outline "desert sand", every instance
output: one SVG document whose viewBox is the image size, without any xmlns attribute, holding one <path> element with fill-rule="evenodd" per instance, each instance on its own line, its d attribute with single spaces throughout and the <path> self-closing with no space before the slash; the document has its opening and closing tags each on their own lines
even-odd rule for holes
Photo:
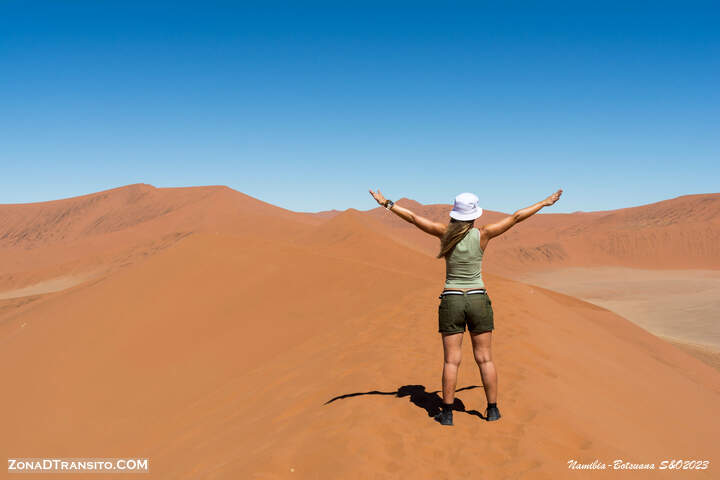
<svg viewBox="0 0 720 480">
<path fill-rule="evenodd" d="M 575 267 L 529 273 L 519 278 L 525 283 L 542 285 L 550 289 L 571 295 L 604 307 L 629 319 L 656 335 L 681 342 L 704 346 L 715 351 L 720 351 L 720 270 L 653 270 L 618 267 L 598 267 L 592 268 Z"/>
<path fill-rule="evenodd" d="M 690 222 L 687 237 L 681 219 L 661 220 L 659 210 L 538 216 L 517 227 L 518 234 L 488 249 L 486 280 L 495 311 L 494 356 L 499 376 L 501 421 L 489 423 L 480 418 L 485 406 L 480 376 L 466 341 L 460 373 L 454 427 L 442 427 L 431 419 L 439 407 L 442 349 L 437 330 L 437 296 L 443 284 L 444 263 L 433 256 L 438 240 L 423 238 L 381 209 L 326 212 L 319 216 L 280 209 L 225 187 L 159 189 L 142 183 L 76 198 L 36 204 L 0 206 L 0 342 L 0 377 L 5 380 L 0 448 L 9 457 L 150 457 L 151 478 L 349 478 L 498 478 L 543 479 L 630 475 L 634 478 L 717 477 L 720 386 L 720 371 L 608 309 L 550 289 L 505 278 L 551 268 L 592 267 L 718 269 L 716 195 L 680 198 L 685 210 L 695 203 L 708 228 L 704 239 L 700 220 Z M 569 460 L 658 464 L 665 459 L 710 460 L 710 470 L 689 472 L 577 472 L 566 467 Z M 102 273 L 62 290 L 11 296 L 6 293 L 89 271 Z M 674 248 L 701 248 L 678 258 L 667 256 Z M 420 207 L 441 217 L 444 205 Z M 558 230 L 579 232 L 564 244 Z M 672 238 L 670 247 L 657 239 Z"/>
</svg>

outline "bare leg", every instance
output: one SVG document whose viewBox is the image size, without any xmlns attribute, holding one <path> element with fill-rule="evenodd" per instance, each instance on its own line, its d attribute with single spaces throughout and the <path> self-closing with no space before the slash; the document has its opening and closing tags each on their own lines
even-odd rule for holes
<svg viewBox="0 0 720 480">
<path fill-rule="evenodd" d="M 462 351 L 461 345 L 462 345 L 463 332 L 451 334 L 441 333 L 442 337 L 444 352 L 444 363 L 442 376 L 443 400 L 444 404 L 450 404 L 454 403 L 454 398 L 457 380 L 458 369 L 461 361 Z"/>
<path fill-rule="evenodd" d="M 497 373 L 492 358 L 491 349 L 492 331 L 480 333 L 470 333 L 473 346 L 473 350 L 475 359 L 480 371 L 487 400 L 488 403 L 495 403 L 497 399 Z"/>
</svg>

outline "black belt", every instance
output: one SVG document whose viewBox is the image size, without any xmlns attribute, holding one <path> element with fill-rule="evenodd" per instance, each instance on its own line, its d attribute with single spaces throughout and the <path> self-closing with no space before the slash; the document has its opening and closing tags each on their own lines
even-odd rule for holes
<svg viewBox="0 0 720 480">
<path fill-rule="evenodd" d="M 451 290 L 444 290 L 438 298 L 442 298 L 443 295 L 452 294 L 456 294 L 460 295 L 467 294 L 486 294 L 486 290 L 484 289 L 472 289 L 467 291 Z"/>
</svg>

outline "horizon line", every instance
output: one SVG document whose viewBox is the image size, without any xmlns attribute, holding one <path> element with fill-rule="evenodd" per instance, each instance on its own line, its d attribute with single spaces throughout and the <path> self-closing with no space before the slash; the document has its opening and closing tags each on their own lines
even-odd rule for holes
<svg viewBox="0 0 720 480">
<path fill-rule="evenodd" d="M 172 186 L 164 186 L 160 187 L 149 183 L 137 182 L 71 196 L 30 202 L 0 203 L 0 207 L 31 205 L 76 199 L 128 188 L 132 187 L 145 186 L 155 189 L 179 189 L 212 188 L 228 189 L 272 206 L 296 213 L 313 214 L 336 212 L 344 212 L 350 210 L 365 212 L 384 207 L 378 206 L 366 209 L 351 207 L 343 209 L 329 209 L 312 211 L 304 210 L 295 210 L 271 203 L 264 200 L 223 184 Z M 558 214 L 570 215 L 577 214 L 603 213 L 646 206 L 687 197 L 720 195 L 720 192 L 703 192 L 701 193 L 690 193 L 646 203 L 602 210 L 576 210 L 569 212 L 564 211 L 558 212 L 538 212 L 543 215 Z M 399 197 L 395 202 L 405 200 L 414 202 L 426 207 L 428 206 L 445 205 L 452 207 L 452 203 L 423 203 L 409 197 Z M 484 209 L 489 212 L 506 213 L 498 210 Z"/>
</svg>

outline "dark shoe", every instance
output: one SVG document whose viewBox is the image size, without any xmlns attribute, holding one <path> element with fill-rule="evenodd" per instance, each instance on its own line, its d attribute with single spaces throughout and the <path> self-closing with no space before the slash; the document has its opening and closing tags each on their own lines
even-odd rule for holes
<svg viewBox="0 0 720 480">
<path fill-rule="evenodd" d="M 434 416 L 434 419 L 443 425 L 447 425 L 452 426 L 453 424 L 453 416 L 452 411 L 441 411 L 441 412 Z"/>
<path fill-rule="evenodd" d="M 486 417 L 487 421 L 492 421 L 499 420 L 501 417 L 499 410 L 497 407 L 491 407 L 486 409 Z"/>
</svg>

